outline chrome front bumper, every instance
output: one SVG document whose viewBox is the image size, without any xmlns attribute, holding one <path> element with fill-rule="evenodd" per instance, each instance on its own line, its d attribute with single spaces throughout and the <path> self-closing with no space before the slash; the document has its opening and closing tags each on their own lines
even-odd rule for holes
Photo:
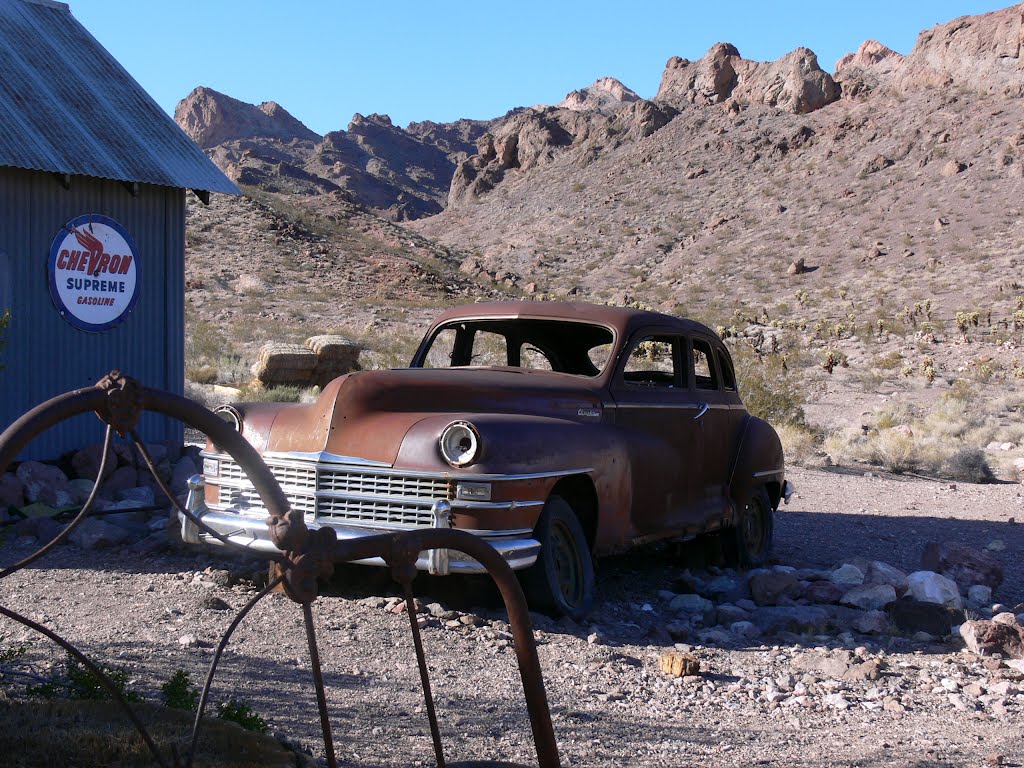
<svg viewBox="0 0 1024 768">
<path fill-rule="evenodd" d="M 281 552 L 270 540 L 266 516 L 247 515 L 231 511 L 212 510 L 205 504 L 205 483 L 202 476 L 196 475 L 188 480 L 189 493 L 186 502 L 187 509 L 205 524 L 232 543 L 258 553 L 275 554 Z M 487 543 L 515 570 L 527 568 L 534 564 L 540 551 L 540 541 L 517 534 L 487 533 L 474 532 Z M 435 549 L 421 552 L 416 564 L 417 569 L 436 575 L 485 573 L 486 569 L 476 560 L 455 550 Z M 328 524 L 308 519 L 305 524 L 312 530 L 328 527 L 334 530 L 339 540 L 344 540 L 396 532 L 397 528 L 376 528 L 332 523 Z M 205 544 L 223 546 L 223 542 L 204 532 L 186 516 L 179 514 L 182 540 L 188 544 Z M 440 499 L 432 505 L 433 528 L 450 528 L 451 503 Z M 354 561 L 363 564 L 385 566 L 385 561 L 381 557 Z"/>
</svg>

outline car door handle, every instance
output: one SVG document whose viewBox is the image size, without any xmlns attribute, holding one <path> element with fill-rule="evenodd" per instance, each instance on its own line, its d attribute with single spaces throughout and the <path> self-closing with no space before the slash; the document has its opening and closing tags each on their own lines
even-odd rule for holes
<svg viewBox="0 0 1024 768">
<path fill-rule="evenodd" d="M 698 412 L 693 418 L 694 422 L 698 420 L 709 410 L 709 403 L 703 403 L 699 408 Z"/>
</svg>

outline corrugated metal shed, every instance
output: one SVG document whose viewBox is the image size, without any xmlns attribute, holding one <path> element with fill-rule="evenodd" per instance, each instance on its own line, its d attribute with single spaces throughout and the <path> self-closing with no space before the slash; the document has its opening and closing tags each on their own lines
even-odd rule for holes
<svg viewBox="0 0 1024 768">
<path fill-rule="evenodd" d="M 241 194 L 235 186 L 72 15 L 66 4 L 41 0 L 0 0 L 0 165 L 35 170 L 206 191 Z"/>
<path fill-rule="evenodd" d="M 120 182 L 78 177 L 67 191 L 48 174 L 0 167 L 0 312 L 9 307 L 13 319 L 4 336 L 7 343 L 0 356 L 0 431 L 25 412 L 46 399 L 75 388 L 90 386 L 113 368 L 119 368 L 147 386 L 183 394 L 184 312 L 185 190 L 144 184 L 134 197 Z M 132 232 L 142 265 L 138 305 L 119 326 L 102 333 L 83 333 L 64 321 L 48 296 L 46 262 L 50 245 L 63 223 L 86 211 L 100 211 L 115 218 Z M 54 427 L 35 440 L 21 458 L 50 458 L 102 439 L 102 423 L 91 413 Z M 182 424 L 150 413 L 140 423 L 139 432 L 147 441 L 182 440 Z"/>
</svg>

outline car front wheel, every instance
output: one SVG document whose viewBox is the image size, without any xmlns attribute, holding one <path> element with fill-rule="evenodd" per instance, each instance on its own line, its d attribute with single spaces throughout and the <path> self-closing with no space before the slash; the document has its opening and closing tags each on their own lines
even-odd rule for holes
<svg viewBox="0 0 1024 768">
<path fill-rule="evenodd" d="M 770 499 L 764 486 L 756 486 L 749 494 L 744 504 L 738 511 L 738 517 L 734 528 L 724 533 L 724 541 L 727 561 L 731 564 L 744 568 L 753 568 L 763 566 L 769 560 L 773 539 L 773 511 Z"/>
<path fill-rule="evenodd" d="M 579 622 L 592 610 L 594 599 L 594 570 L 588 543 L 580 522 L 569 503 L 559 496 L 551 496 L 545 504 L 534 533 L 542 546 L 536 564 L 521 573 L 521 582 L 530 607 L 557 615 L 566 615 Z"/>
</svg>

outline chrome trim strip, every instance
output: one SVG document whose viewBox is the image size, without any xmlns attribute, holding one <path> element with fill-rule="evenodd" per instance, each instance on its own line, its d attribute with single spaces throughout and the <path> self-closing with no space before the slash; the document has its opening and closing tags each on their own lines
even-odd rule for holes
<svg viewBox="0 0 1024 768">
<path fill-rule="evenodd" d="M 365 459 L 358 457 L 338 455 L 326 451 L 316 452 L 301 452 L 269 451 L 263 454 L 264 459 L 287 459 L 329 464 L 345 464 L 357 466 L 365 466 L 385 468 L 393 466 L 390 463 Z"/>
<path fill-rule="evenodd" d="M 593 468 L 583 468 L 532 473 L 509 474 L 497 473 L 466 474 L 449 471 L 441 471 L 435 472 L 397 469 L 390 465 L 379 467 L 357 464 L 352 466 L 357 470 L 370 474 L 391 475 L 421 479 L 435 479 L 449 481 L 517 481 L 591 473 Z M 328 469 L 334 471 L 343 470 L 346 464 L 317 464 L 300 459 L 282 460 L 274 456 L 274 466 L 296 467 L 310 469 Z M 230 461 L 237 463 L 229 454 L 203 451 L 199 454 L 204 457 Z M 220 477 L 206 479 L 211 483 L 219 481 Z"/>
<path fill-rule="evenodd" d="M 756 478 L 769 477 L 783 475 L 785 470 L 781 469 L 777 469 L 775 470 L 766 470 L 753 473 L 752 477 Z"/>
<path fill-rule="evenodd" d="M 240 517 L 236 515 L 211 510 L 202 516 L 203 522 L 219 532 L 224 531 L 230 540 L 255 552 L 277 554 L 281 553 L 270 539 L 265 519 L 261 520 Z M 489 532 L 480 538 L 487 543 L 516 570 L 526 568 L 534 564 L 540 551 L 541 543 L 530 537 L 512 537 L 518 531 Z M 373 528 L 361 528 L 354 526 L 327 526 L 314 522 L 308 522 L 311 531 L 325 526 L 334 529 L 339 540 L 358 538 L 389 532 L 394 529 L 377 526 Z M 448 573 L 483 573 L 487 570 L 481 564 L 456 550 L 449 550 Z M 418 570 L 427 571 L 430 567 L 429 550 L 421 552 L 416 564 Z M 204 544 L 221 545 L 220 541 L 200 532 L 198 537 Z M 352 562 L 382 566 L 387 565 L 380 557 Z"/>
<path fill-rule="evenodd" d="M 328 491 L 318 491 L 308 488 L 281 485 L 282 491 L 289 497 L 294 496 L 312 500 L 334 500 L 390 504 L 388 503 L 418 505 L 428 508 L 437 501 L 437 497 L 384 496 Z M 513 508 L 544 506 L 544 500 L 497 502 L 480 502 L 452 499 L 446 499 L 454 509 L 477 510 L 509 510 Z M 254 490 L 252 485 L 242 481 L 231 480 L 226 482 L 219 482 L 212 480 L 209 484 L 224 488 L 243 490 Z"/>
</svg>

